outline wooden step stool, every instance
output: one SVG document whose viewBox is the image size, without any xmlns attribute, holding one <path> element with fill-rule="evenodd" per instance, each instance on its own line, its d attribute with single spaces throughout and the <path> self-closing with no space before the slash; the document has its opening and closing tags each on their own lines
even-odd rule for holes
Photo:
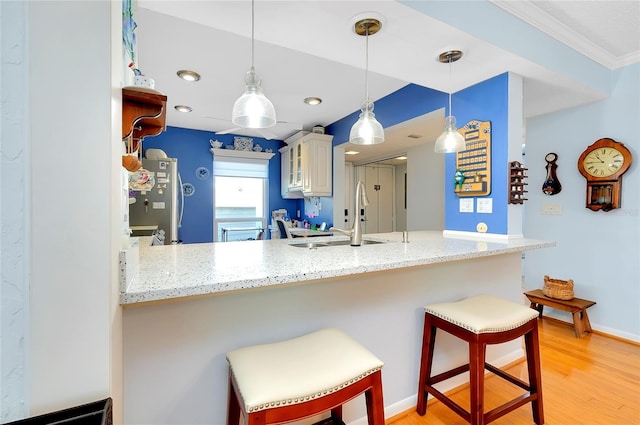
<svg viewBox="0 0 640 425">
<path fill-rule="evenodd" d="M 530 307 L 538 311 L 541 319 L 544 306 L 546 306 L 564 311 L 571 312 L 573 317 L 573 324 L 576 337 L 580 338 L 587 332 L 592 332 L 586 309 L 595 304 L 597 302 L 578 298 L 574 298 L 570 300 L 562 300 L 551 298 L 546 296 L 541 289 L 537 289 L 523 293 L 525 294 L 531 303 Z"/>
</svg>

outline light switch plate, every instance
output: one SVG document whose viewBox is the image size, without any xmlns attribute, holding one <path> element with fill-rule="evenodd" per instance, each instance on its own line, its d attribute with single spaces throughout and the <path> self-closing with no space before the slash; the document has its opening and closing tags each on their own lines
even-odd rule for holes
<svg viewBox="0 0 640 425">
<path fill-rule="evenodd" d="M 546 203 L 542 205 L 542 214 L 547 215 L 561 215 L 562 213 L 562 204 L 556 203 Z"/>
</svg>

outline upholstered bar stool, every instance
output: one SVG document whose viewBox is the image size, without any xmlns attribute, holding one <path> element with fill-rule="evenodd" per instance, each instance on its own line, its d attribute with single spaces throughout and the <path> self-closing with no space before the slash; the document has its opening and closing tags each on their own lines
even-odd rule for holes
<svg viewBox="0 0 640 425">
<path fill-rule="evenodd" d="M 342 424 L 342 405 L 361 394 L 365 394 L 369 425 L 384 425 L 384 410 L 381 371 L 383 362 L 350 337 L 338 329 L 328 328 L 285 341 L 241 348 L 228 353 L 227 358 L 229 365 L 229 385 L 227 425 L 238 425 L 241 411 L 248 425 L 284 423 L 307 418 L 330 410 L 333 424 Z"/>
<path fill-rule="evenodd" d="M 485 425 L 523 405 L 532 402 L 533 421 L 539 425 L 544 423 L 543 411 L 537 316 L 537 312 L 529 307 L 487 295 L 479 295 L 457 302 L 426 305 L 418 393 L 417 412 L 421 415 L 426 414 L 428 393 L 432 395 L 460 416 L 473 425 Z M 498 344 L 524 336 L 529 383 L 525 382 L 493 366 L 486 362 L 486 345 Z M 469 349 L 469 363 L 431 377 L 436 333 L 438 328 L 467 342 Z M 485 369 L 527 391 L 519 397 L 484 413 L 484 373 Z M 470 411 L 466 410 L 433 386 L 438 383 L 467 371 L 470 373 Z"/>
</svg>

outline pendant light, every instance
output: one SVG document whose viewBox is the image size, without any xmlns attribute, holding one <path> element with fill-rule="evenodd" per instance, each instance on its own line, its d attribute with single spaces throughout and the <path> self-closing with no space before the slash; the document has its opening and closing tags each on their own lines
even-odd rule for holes
<svg viewBox="0 0 640 425">
<path fill-rule="evenodd" d="M 456 120 L 452 113 L 451 98 L 451 89 L 450 87 L 449 97 L 449 114 L 445 120 L 445 130 L 436 140 L 434 149 L 436 153 L 448 153 L 460 151 L 466 149 L 465 138 L 457 131 L 456 124 Z M 450 85 L 451 87 L 451 64 L 462 57 L 462 52 L 458 50 L 451 50 L 440 54 L 438 59 L 442 63 L 449 63 L 449 75 Z"/>
<path fill-rule="evenodd" d="M 251 66 L 245 76 L 245 83 L 246 85 L 244 93 L 238 98 L 234 104 L 232 114 L 232 121 L 234 125 L 244 128 L 268 128 L 274 126 L 277 122 L 275 110 L 273 105 L 262 92 L 261 85 L 261 79 L 255 71 L 254 64 L 254 0 L 252 0 L 251 5 L 252 9 L 251 16 Z"/>
<path fill-rule="evenodd" d="M 369 145 L 378 144 L 384 142 L 384 131 L 381 124 L 376 120 L 373 112 L 374 104 L 370 101 L 368 91 L 368 42 L 369 36 L 377 33 L 381 28 L 381 22 L 377 19 L 369 18 L 359 20 L 355 24 L 355 31 L 357 35 L 365 36 L 366 40 L 366 57 L 365 80 L 365 99 L 361 107 L 361 112 L 358 120 L 351 128 L 349 140 L 352 143 L 362 145 Z"/>
</svg>

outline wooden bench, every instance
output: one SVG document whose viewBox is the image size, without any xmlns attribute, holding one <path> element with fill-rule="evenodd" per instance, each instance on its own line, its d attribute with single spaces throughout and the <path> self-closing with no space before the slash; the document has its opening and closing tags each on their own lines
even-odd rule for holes
<svg viewBox="0 0 640 425">
<path fill-rule="evenodd" d="M 531 303 L 530 307 L 538 311 L 541 319 L 544 306 L 546 306 L 564 311 L 571 312 L 573 317 L 573 324 L 576 337 L 580 338 L 587 332 L 592 332 L 586 309 L 597 303 L 596 302 L 578 298 L 574 298 L 570 300 L 562 300 L 551 298 L 546 296 L 541 289 L 537 289 L 523 293 L 525 294 Z"/>
</svg>

